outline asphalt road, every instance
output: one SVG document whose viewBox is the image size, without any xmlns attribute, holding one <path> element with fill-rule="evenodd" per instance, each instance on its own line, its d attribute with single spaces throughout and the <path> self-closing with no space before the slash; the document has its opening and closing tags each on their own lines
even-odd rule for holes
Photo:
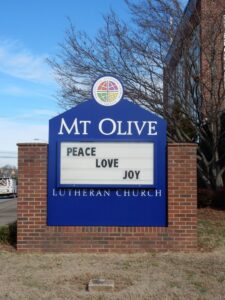
<svg viewBox="0 0 225 300">
<path fill-rule="evenodd" d="M 16 213 L 17 205 L 17 198 L 12 198 L 6 199 L 0 198 L 0 226 L 8 224 L 13 222 L 17 220 L 17 211 Z"/>
</svg>

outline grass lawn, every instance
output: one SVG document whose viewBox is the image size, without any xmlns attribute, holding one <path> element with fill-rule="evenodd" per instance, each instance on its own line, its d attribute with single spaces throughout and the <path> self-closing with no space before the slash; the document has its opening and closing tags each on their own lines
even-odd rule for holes
<svg viewBox="0 0 225 300">
<path fill-rule="evenodd" d="M 210 209 L 204 208 L 206 209 L 199 209 L 198 212 L 198 238 L 199 246 L 200 250 L 205 251 L 220 251 L 225 254 L 225 211 L 216 210 Z"/>
<path fill-rule="evenodd" d="M 114 299 L 131 300 L 152 299 L 156 300 L 167 299 L 183 299 L 187 300 L 196 299 L 225 299 L 225 212 L 208 209 L 202 209 L 198 211 L 199 219 L 198 233 L 199 243 L 199 251 L 191 254 L 177 253 L 155 253 L 126 255 L 112 254 L 46 254 L 42 255 L 36 254 L 18 254 L 9 246 L 0 246 L 0 299 L 32 300 L 41 299 L 69 299 L 89 299 L 93 300 Z M 99 292 L 91 293 L 86 290 L 86 285 L 91 278 L 115 279 L 115 292 Z"/>
</svg>

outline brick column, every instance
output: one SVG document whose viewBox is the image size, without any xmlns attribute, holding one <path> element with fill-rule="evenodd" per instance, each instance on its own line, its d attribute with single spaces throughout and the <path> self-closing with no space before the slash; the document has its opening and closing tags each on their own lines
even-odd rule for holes
<svg viewBox="0 0 225 300">
<path fill-rule="evenodd" d="M 24 252 L 36 251 L 49 252 L 120 252 L 129 253 L 133 252 L 162 251 L 172 250 L 179 251 L 192 251 L 197 249 L 197 187 L 196 164 L 196 144 L 168 144 L 168 227 L 107 227 L 99 226 L 95 227 L 87 226 L 52 226 L 50 227 L 46 225 L 47 207 L 47 144 L 19 144 L 18 163 L 19 170 L 18 179 L 19 184 L 18 189 L 18 235 L 17 250 Z"/>
<path fill-rule="evenodd" d="M 195 250 L 197 247 L 197 167 L 196 156 L 197 144 L 168 144 L 168 234 L 174 241 L 170 246 L 171 249 L 186 250 Z"/>
<path fill-rule="evenodd" d="M 47 154 L 48 144 L 39 144 L 36 143 L 32 144 L 18 144 L 18 194 L 17 217 L 17 250 L 40 250 L 40 244 L 44 237 L 44 233 L 46 226 L 46 211 L 47 189 Z"/>
</svg>

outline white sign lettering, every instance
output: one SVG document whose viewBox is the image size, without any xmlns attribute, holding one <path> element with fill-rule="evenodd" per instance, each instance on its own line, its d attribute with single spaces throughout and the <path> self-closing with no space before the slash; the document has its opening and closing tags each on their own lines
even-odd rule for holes
<svg viewBox="0 0 225 300">
<path fill-rule="evenodd" d="M 106 143 L 76 142 L 61 142 L 60 167 L 60 184 L 77 185 L 154 185 L 154 143 L 133 143 L 126 142 L 120 143 L 110 142 Z"/>
<path fill-rule="evenodd" d="M 98 125 L 98 129 L 99 133 L 105 136 L 109 136 L 115 134 L 119 136 L 131 136 L 136 134 L 140 136 L 145 133 L 145 135 L 150 136 L 154 136 L 158 135 L 157 126 L 157 121 L 120 121 L 109 118 L 106 118 L 99 121 Z M 76 117 L 71 124 L 67 123 L 63 117 L 61 121 L 59 130 L 57 135 L 88 135 L 91 122 L 90 120 L 78 120 Z"/>
<path fill-rule="evenodd" d="M 91 121 L 84 120 L 78 121 L 76 117 L 73 122 L 70 127 L 69 127 L 63 117 L 61 120 L 60 129 L 58 133 L 58 135 L 64 135 L 64 131 L 65 132 L 69 135 L 71 134 L 78 135 L 86 135 L 88 134 L 87 130 L 87 126 L 92 123 L 91 122 Z"/>
</svg>

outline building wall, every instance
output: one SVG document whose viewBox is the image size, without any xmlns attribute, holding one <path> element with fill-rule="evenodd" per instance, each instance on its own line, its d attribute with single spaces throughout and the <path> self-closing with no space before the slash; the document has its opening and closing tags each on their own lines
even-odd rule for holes
<svg viewBox="0 0 225 300">
<path fill-rule="evenodd" d="M 17 224 L 18 228 L 17 245 L 18 251 L 23 252 L 119 252 L 127 253 L 174 250 L 179 251 L 192 251 L 197 249 L 197 233 L 196 229 L 197 225 L 197 209 L 196 144 L 168 144 L 168 227 L 123 227 L 61 226 L 46 226 L 47 206 L 47 174 L 48 144 L 19 144 L 18 159 L 19 174 Z"/>
<path fill-rule="evenodd" d="M 224 41 L 224 30 L 225 0 L 201 0 L 201 34 L 200 38 L 201 44 L 201 68 L 202 88 L 202 92 L 204 101 L 203 106 L 203 110 L 206 114 L 210 114 L 215 108 L 221 111 L 225 108 L 224 91 Z"/>
<path fill-rule="evenodd" d="M 217 106 L 218 111 L 222 111 L 225 107 L 224 94 L 224 48 L 225 36 L 224 31 L 225 0 L 190 0 L 183 18 L 185 20 L 177 31 L 177 34 L 167 55 L 165 67 L 164 92 L 164 101 L 167 111 L 176 99 L 182 103 L 192 103 L 195 96 L 194 86 L 198 85 L 199 92 L 203 97 L 203 102 L 201 106 L 202 112 L 206 114 L 212 111 L 213 107 Z M 199 50 L 194 51 L 197 45 L 193 44 L 199 44 Z M 199 59 L 194 58 L 195 54 L 197 57 L 199 51 Z M 188 61 L 192 60 L 191 63 L 185 63 L 185 60 Z M 192 72 L 190 64 L 194 66 Z M 219 95 L 221 95 L 221 101 L 218 100 Z M 192 87 L 188 86 L 191 81 Z M 183 59 L 183 69 L 181 62 Z M 196 35 L 196 39 L 192 38 Z M 198 96 L 199 100 L 202 97 Z"/>
</svg>

